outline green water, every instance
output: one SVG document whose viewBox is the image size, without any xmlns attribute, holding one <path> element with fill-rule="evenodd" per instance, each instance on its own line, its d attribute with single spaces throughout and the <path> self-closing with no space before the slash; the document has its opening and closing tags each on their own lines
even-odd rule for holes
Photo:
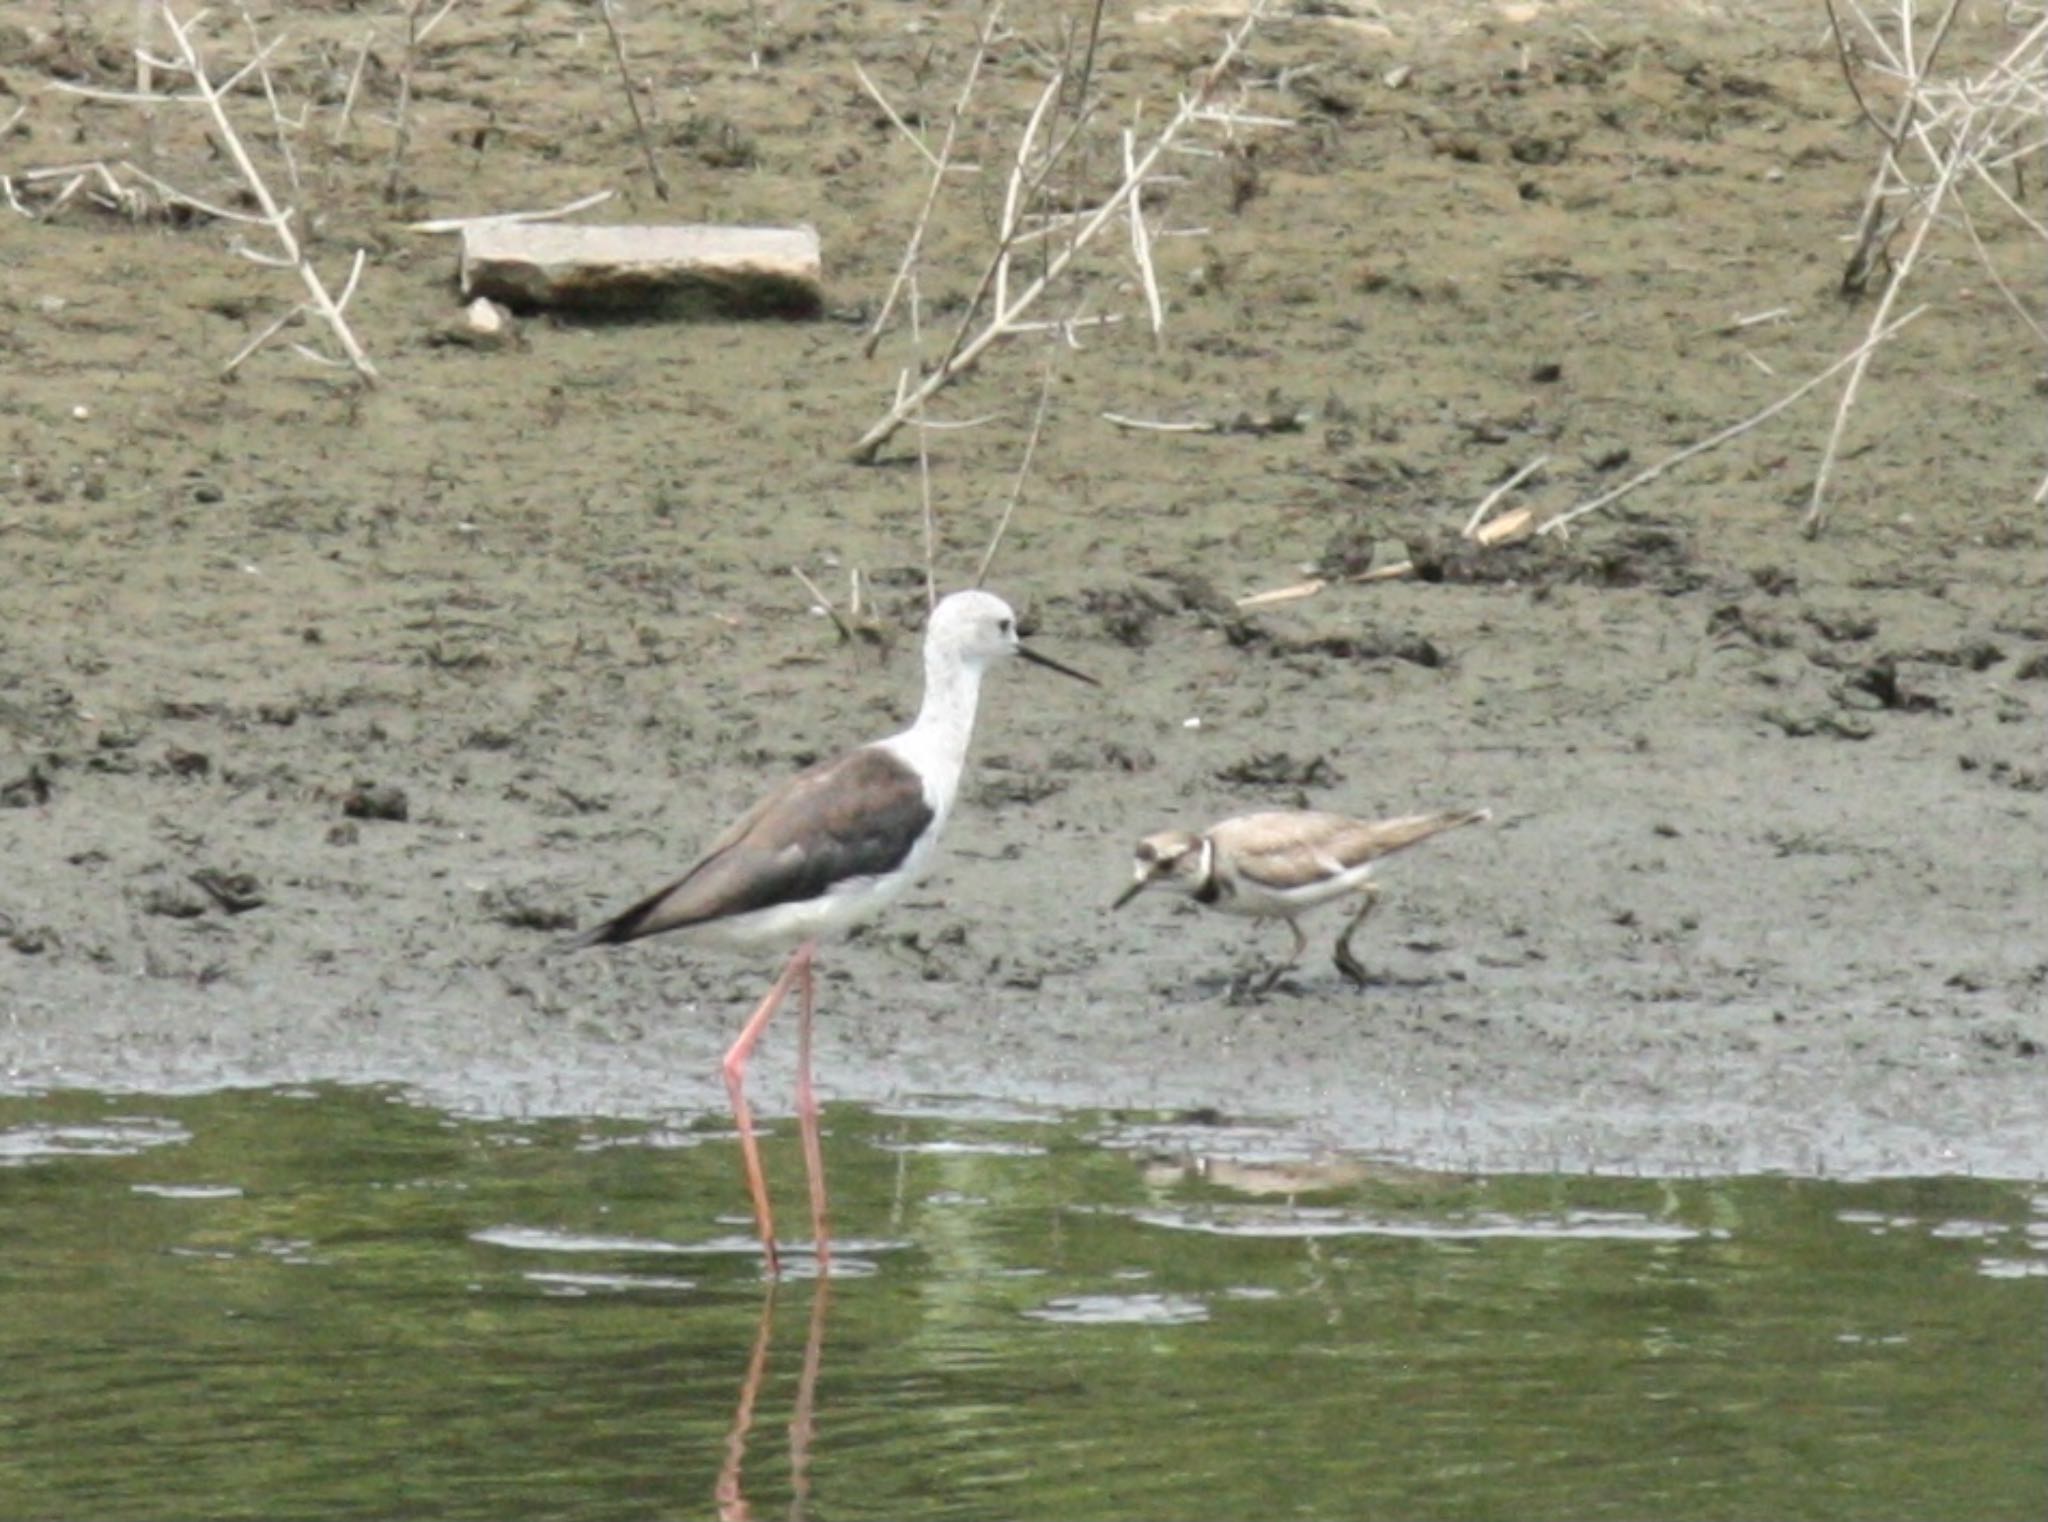
<svg viewBox="0 0 2048 1522">
<path fill-rule="evenodd" d="M 614 1122 L 462 1121 L 374 1090 L 165 1097 L 62 1095 L 0 1101 L 0 1518 L 665 1517 L 959 1518 L 1500 1517 L 2040 1518 L 2048 1507 L 2048 1195 L 2038 1185 L 1948 1179 L 1847 1185 L 1772 1178 L 1667 1182 L 1540 1176 L 1471 1178 L 1349 1164 L 1320 1171 L 1277 1165 L 1258 1132 L 1136 1117 L 829 1112 L 828 1146 L 842 1259 L 825 1295 L 799 1274 L 770 1296 L 752 1251 L 730 1135 Z M 765 1149 L 790 1226 L 802 1221 L 800 1157 L 785 1124 Z"/>
</svg>

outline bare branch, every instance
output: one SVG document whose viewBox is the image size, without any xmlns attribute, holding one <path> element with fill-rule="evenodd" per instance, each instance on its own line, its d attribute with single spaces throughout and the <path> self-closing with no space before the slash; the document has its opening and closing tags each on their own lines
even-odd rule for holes
<svg viewBox="0 0 2048 1522">
<path fill-rule="evenodd" d="M 863 347 L 863 354 L 872 357 L 900 294 L 916 266 L 935 202 L 942 186 L 960 124 L 978 80 L 1004 1 L 990 0 L 966 77 L 948 120 L 922 208 L 895 275 Z"/>
<path fill-rule="evenodd" d="M 1955 175 L 1969 153 L 1970 133 L 1960 131 L 1904 254 L 1894 265 L 1870 324 L 1873 335 L 1882 328 L 1936 220 L 1934 211 L 1945 197 Z M 1825 489 L 1860 384 L 1876 345 L 1874 341 L 1868 341 L 1857 350 L 1813 484 L 1808 508 L 1801 525 L 1808 538 L 1818 534 L 1827 524 Z"/>
<path fill-rule="evenodd" d="M 1048 410 L 1053 374 L 1053 367 L 1049 356 L 1042 369 L 1040 392 L 1031 429 L 1008 501 L 978 566 L 972 586 L 979 588 L 984 584 L 992 562 L 1022 499 L 1026 481 L 1042 433 Z"/>
<path fill-rule="evenodd" d="M 1150 242 L 1144 220 L 1142 201 L 1142 182 L 1133 186 L 1128 205 L 1132 257 L 1140 274 L 1155 344 L 1162 338 L 1165 318 L 1164 307 L 1152 262 Z M 1121 135 L 1124 170 L 1127 179 L 1137 180 L 1134 133 L 1127 128 Z"/>
<path fill-rule="evenodd" d="M 935 171 L 943 173 L 946 167 L 911 127 L 907 124 L 856 59 L 853 63 L 854 72 L 864 88 L 889 120 L 905 137 Z"/>
<path fill-rule="evenodd" d="M 1548 464 L 1549 457 L 1542 454 L 1521 467 L 1489 492 L 1476 507 L 1461 531 L 1461 535 L 1468 540 L 1474 538 L 1491 511 L 1506 495 Z"/>
<path fill-rule="evenodd" d="M 611 0 L 600 0 L 600 11 L 609 37 L 621 84 L 657 197 L 664 202 L 670 199 L 669 185 L 658 164 L 632 81 L 624 46 L 616 23 Z"/>
<path fill-rule="evenodd" d="M 1863 343 L 1790 392 L 1744 420 L 1674 454 L 1597 497 L 1546 520 L 1537 531 L 1544 536 L 1559 532 L 1576 520 L 1606 506 L 1640 486 L 1660 477 L 1671 469 L 1750 430 L 1778 414 L 1905 327 L 1927 310 L 1924 303 L 1867 337 Z"/>
<path fill-rule="evenodd" d="M 219 92 L 212 86 L 188 23 L 181 23 L 166 0 L 161 11 L 197 95 L 211 115 L 219 137 L 284 252 L 295 265 L 309 295 L 311 308 L 327 323 L 346 354 L 348 361 L 364 384 L 375 384 L 378 375 L 292 231 L 289 214 L 279 207 L 242 142 Z"/>
<path fill-rule="evenodd" d="M 1107 198 L 1077 232 L 1073 242 L 1052 257 L 1025 289 L 996 311 L 982 331 L 950 353 L 857 442 L 852 453 L 857 462 L 871 461 L 879 449 L 926 400 L 974 365 L 1048 287 L 1060 279 L 1091 238 L 1123 207 L 1176 137 L 1191 123 L 1207 96 L 1223 78 L 1264 13 L 1267 0 L 1252 0 L 1242 21 L 1227 35 L 1219 56 L 1118 189 Z"/>
</svg>

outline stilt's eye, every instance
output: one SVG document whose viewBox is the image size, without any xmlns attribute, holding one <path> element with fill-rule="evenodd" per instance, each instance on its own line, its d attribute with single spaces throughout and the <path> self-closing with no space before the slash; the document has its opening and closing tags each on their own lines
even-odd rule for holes
<svg viewBox="0 0 2048 1522">
<path fill-rule="evenodd" d="M 1007 637 L 1013 634 L 1015 629 L 1014 620 L 1005 618 L 999 621 L 999 629 L 1002 634 Z"/>
<path fill-rule="evenodd" d="M 1135 852 L 1136 860 L 1145 863 L 1150 863 L 1156 860 L 1156 853 L 1153 846 L 1148 842 L 1138 844 Z"/>
</svg>

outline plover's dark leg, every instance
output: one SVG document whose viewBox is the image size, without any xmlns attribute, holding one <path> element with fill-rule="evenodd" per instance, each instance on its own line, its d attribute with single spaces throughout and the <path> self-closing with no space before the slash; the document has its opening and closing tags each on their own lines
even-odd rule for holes
<svg viewBox="0 0 2048 1522">
<path fill-rule="evenodd" d="M 1358 889 L 1364 901 L 1337 940 L 1334 953 L 1334 962 L 1341 974 L 1354 984 L 1362 988 L 1369 982 L 1366 971 L 1353 955 L 1349 944 L 1352 936 L 1377 906 L 1379 892 L 1369 881 Z"/>
<path fill-rule="evenodd" d="M 1297 964 L 1307 948 L 1308 942 L 1298 923 L 1292 917 L 1284 920 L 1292 934 L 1294 945 L 1289 955 L 1269 969 L 1265 977 L 1257 986 L 1257 992 L 1262 994 L 1271 990 L 1283 975 Z"/>
<path fill-rule="evenodd" d="M 807 941 L 794 953 L 766 995 L 750 1015 L 723 1059 L 722 1070 L 740 1139 L 743 1165 L 770 1276 L 779 1275 L 780 1266 L 770 1202 L 744 1087 L 746 1065 L 756 1044 L 797 977 L 806 972 L 816 943 Z"/>
<path fill-rule="evenodd" d="M 798 1071 L 796 1101 L 800 1134 L 806 1165 L 812 1219 L 814 1247 L 821 1278 L 830 1266 L 826 1217 L 826 1188 L 819 1123 L 819 1107 L 812 1080 L 812 1039 L 814 1004 L 814 982 L 811 958 L 806 954 L 800 980 L 800 1014 Z M 807 942 L 806 953 L 816 944 Z"/>
</svg>

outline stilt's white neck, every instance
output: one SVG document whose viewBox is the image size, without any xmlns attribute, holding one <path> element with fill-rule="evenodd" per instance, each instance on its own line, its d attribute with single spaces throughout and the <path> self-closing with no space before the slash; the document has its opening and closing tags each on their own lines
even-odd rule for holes
<svg viewBox="0 0 2048 1522">
<path fill-rule="evenodd" d="M 933 802 L 941 816 L 950 811 L 973 732 L 983 667 L 930 651 L 926 653 L 925 686 L 920 710 L 912 727 L 899 739 L 900 749 L 926 772 L 928 783 L 934 790 Z"/>
<path fill-rule="evenodd" d="M 913 727 L 916 732 L 928 736 L 948 754 L 963 758 L 972 734 L 976 716 L 982 668 L 936 652 L 927 652 L 924 691 L 921 706 Z"/>
</svg>

